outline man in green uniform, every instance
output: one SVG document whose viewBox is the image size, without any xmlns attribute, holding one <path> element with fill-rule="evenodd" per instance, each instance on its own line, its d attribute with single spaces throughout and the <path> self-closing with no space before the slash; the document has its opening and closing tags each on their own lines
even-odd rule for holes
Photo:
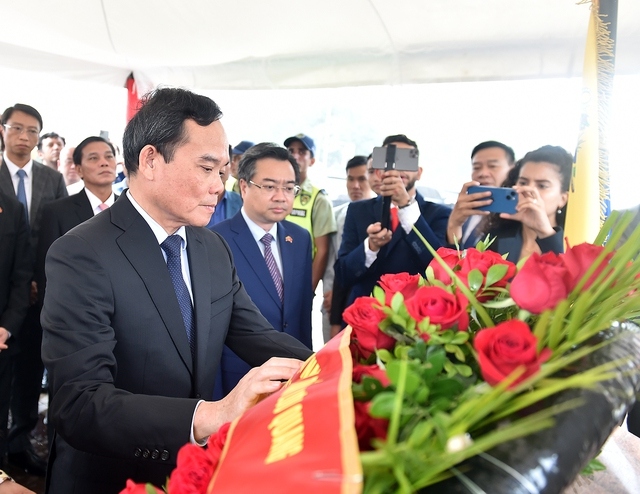
<svg viewBox="0 0 640 494">
<path fill-rule="evenodd" d="M 307 174 L 308 168 L 315 163 L 315 145 L 313 139 L 303 134 L 299 134 L 285 140 L 284 145 L 296 160 L 300 169 L 301 191 L 295 199 L 292 212 L 286 219 L 301 226 L 310 232 L 313 242 L 312 287 L 315 292 L 319 280 L 323 277 L 327 264 L 331 239 L 331 235 L 337 231 L 332 205 L 325 191 L 313 186 L 309 180 Z"/>
</svg>

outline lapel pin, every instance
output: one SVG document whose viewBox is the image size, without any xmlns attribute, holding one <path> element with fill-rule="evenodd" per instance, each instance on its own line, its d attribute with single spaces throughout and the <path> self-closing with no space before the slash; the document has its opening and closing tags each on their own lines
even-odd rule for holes
<svg viewBox="0 0 640 494">
<path fill-rule="evenodd" d="M 286 242 L 293 243 L 293 240 L 291 236 L 286 236 L 285 239 Z"/>
</svg>

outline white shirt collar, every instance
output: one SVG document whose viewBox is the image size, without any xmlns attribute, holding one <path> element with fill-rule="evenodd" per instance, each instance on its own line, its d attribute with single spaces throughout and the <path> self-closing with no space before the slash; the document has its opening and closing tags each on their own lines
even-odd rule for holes
<svg viewBox="0 0 640 494">
<path fill-rule="evenodd" d="M 96 215 L 100 211 L 99 207 L 103 202 L 94 194 L 90 190 L 85 187 L 84 190 L 91 205 L 93 211 Z M 113 205 L 115 198 L 113 191 L 108 199 L 104 202 L 107 206 L 111 207 Z"/>
<path fill-rule="evenodd" d="M 245 220 L 256 242 L 259 242 L 266 233 L 270 233 L 273 237 L 277 243 L 277 233 L 278 223 L 274 223 L 271 228 L 268 232 L 251 220 L 246 213 L 244 206 L 241 209 L 241 213 Z"/>
<path fill-rule="evenodd" d="M 169 236 L 161 225 L 160 225 L 137 203 L 128 189 L 126 192 L 128 198 L 133 206 L 140 214 L 147 223 L 156 237 L 159 245 Z M 183 249 L 186 249 L 187 241 L 185 226 L 181 226 L 174 234 L 181 236 L 184 241 L 183 244 Z"/>
<path fill-rule="evenodd" d="M 14 177 L 18 170 L 23 169 L 26 173 L 27 178 L 31 178 L 33 165 L 33 161 L 31 158 L 25 165 L 25 166 L 21 168 L 14 163 L 7 157 L 6 151 L 3 153 L 3 157 L 11 176 Z"/>
</svg>

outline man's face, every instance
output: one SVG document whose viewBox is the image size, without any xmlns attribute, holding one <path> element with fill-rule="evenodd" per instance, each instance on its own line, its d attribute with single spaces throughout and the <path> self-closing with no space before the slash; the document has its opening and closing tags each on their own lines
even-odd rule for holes
<svg viewBox="0 0 640 494">
<path fill-rule="evenodd" d="M 400 171 L 400 175 L 407 191 L 412 191 L 415 187 L 416 182 L 420 179 L 422 172 L 421 166 L 417 171 Z M 402 148 L 415 149 L 415 147 L 410 145 L 403 142 L 393 142 L 388 144 L 394 144 L 398 148 Z"/>
<path fill-rule="evenodd" d="M 172 161 L 168 163 L 152 146 L 153 159 L 144 164 L 136 175 L 143 172 L 144 177 L 130 177 L 130 184 L 134 195 L 141 193 L 145 198 L 145 203 L 150 210 L 149 214 L 164 228 L 167 233 L 173 234 L 179 227 L 188 225 L 202 227 L 208 224 L 217 204 L 217 197 L 224 187 L 220 175 L 221 168 L 229 163 L 228 142 L 223 126 L 218 120 L 206 126 L 201 126 L 192 120 L 187 120 L 183 123 L 187 142 L 176 148 Z M 146 147 L 140 152 L 143 157 Z"/>
<path fill-rule="evenodd" d="M 277 222 L 284 220 L 293 208 L 294 195 L 285 192 L 281 187 L 288 186 L 292 187 L 296 185 L 294 168 L 289 161 L 283 161 L 272 158 L 263 158 L 256 161 L 256 171 L 251 181 L 261 186 L 268 185 L 278 187 L 271 192 L 242 180 L 240 184 L 245 210 L 250 219 L 267 231 Z"/>
<path fill-rule="evenodd" d="M 305 175 L 309 167 L 313 165 L 315 161 L 310 152 L 301 141 L 297 140 L 293 140 L 290 144 L 288 148 L 289 151 L 296 160 L 299 166 L 301 174 Z"/>
<path fill-rule="evenodd" d="M 82 151 L 82 157 L 80 166 L 77 166 L 78 175 L 84 180 L 85 185 L 91 190 L 92 187 L 110 186 L 115 179 L 116 173 L 116 158 L 111 148 L 107 143 L 101 142 L 91 142 L 84 147 Z"/>
<path fill-rule="evenodd" d="M 381 194 L 380 193 L 381 180 L 379 175 L 373 167 L 373 158 L 369 158 L 367 162 L 367 166 L 368 180 L 371 190 L 377 195 Z"/>
<path fill-rule="evenodd" d="M 479 182 L 482 185 L 499 187 L 507 178 L 508 173 L 512 166 L 508 161 L 506 152 L 502 149 L 498 147 L 492 147 L 479 150 L 472 158 L 472 180 Z"/>
<path fill-rule="evenodd" d="M 58 138 L 45 138 L 42 142 L 42 149 L 38 153 L 41 158 L 45 161 L 45 164 L 55 164 L 60 157 L 60 153 L 64 146 L 62 139 Z"/>
<path fill-rule="evenodd" d="M 79 175 L 78 175 L 76 166 L 73 161 L 73 152 L 75 151 L 75 147 L 64 147 L 60 154 L 60 161 L 59 172 L 63 175 L 66 185 L 70 185 L 79 181 L 80 179 Z"/>
<path fill-rule="evenodd" d="M 218 197 L 218 203 L 221 201 L 224 196 L 224 191 L 225 193 L 224 187 L 228 179 L 230 171 L 231 165 L 231 163 L 228 163 L 228 164 L 222 167 L 219 172 L 221 181 L 223 185 L 223 189 L 219 192 Z"/>
<path fill-rule="evenodd" d="M 229 173 L 235 178 L 237 178 L 238 170 L 238 166 L 242 156 L 241 154 L 232 154 L 231 159 L 230 167 L 230 171 Z"/>
<path fill-rule="evenodd" d="M 21 111 L 13 111 L 13 112 L 6 123 L 7 127 L 3 127 L 3 136 L 5 144 L 5 149 L 9 157 L 13 161 L 20 161 L 16 165 L 23 165 L 29 161 L 31 152 L 37 144 L 40 128 L 38 120 L 34 117 Z"/>
<path fill-rule="evenodd" d="M 367 165 L 365 164 L 354 167 L 347 170 L 347 189 L 349 197 L 351 201 L 358 201 L 369 197 L 371 190 L 368 179 L 368 174 Z"/>
</svg>

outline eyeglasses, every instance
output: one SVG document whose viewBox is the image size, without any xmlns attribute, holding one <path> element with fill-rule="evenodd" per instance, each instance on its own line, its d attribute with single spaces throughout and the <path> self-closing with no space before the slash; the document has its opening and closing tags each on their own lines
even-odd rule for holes
<svg viewBox="0 0 640 494">
<path fill-rule="evenodd" d="M 264 192 L 270 195 L 275 193 L 279 188 L 286 195 L 295 197 L 299 194 L 300 190 L 300 186 L 296 185 L 291 185 L 279 186 L 268 184 L 261 185 L 249 180 L 248 183 L 260 189 Z"/>
<path fill-rule="evenodd" d="M 37 138 L 39 134 L 39 130 L 32 128 L 25 128 L 21 125 L 17 125 L 3 124 L 9 134 L 21 135 L 23 132 L 27 132 L 28 137 L 33 137 Z"/>
</svg>

